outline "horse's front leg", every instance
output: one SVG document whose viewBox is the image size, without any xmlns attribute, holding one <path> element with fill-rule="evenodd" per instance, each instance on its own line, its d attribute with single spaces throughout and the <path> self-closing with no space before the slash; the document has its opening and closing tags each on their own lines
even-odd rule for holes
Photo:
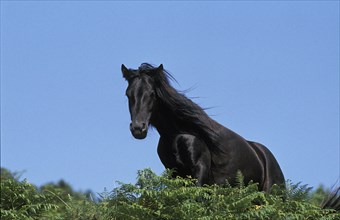
<svg viewBox="0 0 340 220">
<path fill-rule="evenodd" d="M 196 164 L 195 168 L 194 177 L 198 180 L 197 185 L 198 186 L 202 186 L 205 184 L 209 184 L 210 180 L 209 182 L 210 163 L 210 160 L 208 164 L 207 157 L 206 159 L 202 158 L 202 161 L 200 161 Z"/>
<path fill-rule="evenodd" d="M 176 150 L 176 155 L 177 155 L 176 159 L 177 163 L 183 165 L 180 166 L 178 171 L 183 174 L 180 176 L 187 176 L 189 175 L 193 177 L 198 180 L 197 185 L 202 186 L 210 183 L 209 177 L 211 162 L 211 155 L 209 150 L 205 142 L 195 136 L 187 134 L 182 134 L 177 136 L 174 143 L 174 147 Z"/>
</svg>

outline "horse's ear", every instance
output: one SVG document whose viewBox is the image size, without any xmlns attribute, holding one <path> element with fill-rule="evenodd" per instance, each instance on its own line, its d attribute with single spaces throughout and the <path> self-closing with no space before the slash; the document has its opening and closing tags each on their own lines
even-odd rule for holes
<svg viewBox="0 0 340 220">
<path fill-rule="evenodd" d="M 163 64 L 159 64 L 161 65 L 157 68 L 157 73 L 162 73 L 164 68 L 163 69 Z"/>
<path fill-rule="evenodd" d="M 130 78 L 131 72 L 126 68 L 124 64 L 121 65 L 121 70 L 124 78 L 127 80 Z"/>
</svg>

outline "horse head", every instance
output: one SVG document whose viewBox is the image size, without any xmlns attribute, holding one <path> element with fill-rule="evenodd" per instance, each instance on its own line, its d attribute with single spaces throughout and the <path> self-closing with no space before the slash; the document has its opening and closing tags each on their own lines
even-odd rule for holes
<svg viewBox="0 0 340 220">
<path fill-rule="evenodd" d="M 128 86 L 126 90 L 126 95 L 128 99 L 130 115 L 131 117 L 130 130 L 133 136 L 137 139 L 143 139 L 147 136 L 148 128 L 150 123 L 150 119 L 152 115 L 155 106 L 156 100 L 156 95 L 154 83 L 154 76 L 163 70 L 163 66 L 161 65 L 157 68 L 145 67 L 137 69 L 139 70 L 127 69 L 122 63 L 121 69 L 124 77 L 128 82 Z"/>
</svg>

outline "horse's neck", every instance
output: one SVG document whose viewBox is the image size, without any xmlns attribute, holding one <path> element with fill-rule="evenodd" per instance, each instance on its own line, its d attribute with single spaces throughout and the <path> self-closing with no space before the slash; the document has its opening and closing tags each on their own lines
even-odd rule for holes
<svg viewBox="0 0 340 220">
<path fill-rule="evenodd" d="M 184 121 L 178 117 L 175 113 L 166 106 L 164 105 L 159 105 L 155 110 L 150 121 L 153 127 L 154 126 L 155 127 L 161 136 L 171 136 L 176 135 L 180 133 L 196 133 L 200 131 L 195 130 L 195 126 L 189 122 L 188 121 Z M 217 129 L 219 129 L 223 127 L 211 118 L 208 118 L 207 121 L 211 126 Z"/>
<path fill-rule="evenodd" d="M 163 105 L 164 106 L 159 106 L 154 112 L 151 119 L 151 123 L 157 130 L 161 136 L 166 136 L 175 134 L 179 132 L 183 127 L 180 122 L 180 121 L 170 109 Z"/>
</svg>

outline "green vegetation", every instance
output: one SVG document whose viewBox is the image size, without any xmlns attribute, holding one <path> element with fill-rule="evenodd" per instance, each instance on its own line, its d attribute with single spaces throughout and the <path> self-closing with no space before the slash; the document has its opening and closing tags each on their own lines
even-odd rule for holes
<svg viewBox="0 0 340 220">
<path fill-rule="evenodd" d="M 86 193 L 75 192 L 68 184 L 62 181 L 56 184 L 48 184 L 39 188 L 29 183 L 25 180 L 20 181 L 18 175 L 1 168 L 1 219 L 5 220 L 10 219 L 82 219 L 86 220 L 97 219 L 198 219 L 206 220 L 213 219 L 340 219 L 340 213 L 332 209 L 321 209 L 319 205 L 329 192 L 321 187 L 313 192 L 305 185 L 288 183 L 287 190 L 282 190 L 278 187 L 274 187 L 271 194 L 259 192 L 256 184 L 251 183 L 245 186 L 242 175 L 238 174 L 238 187 L 230 187 L 227 183 L 224 187 L 217 186 L 195 187 L 195 179 L 170 178 L 171 174 L 169 170 L 159 177 L 149 169 L 139 171 L 136 184 L 130 184 L 118 183 L 121 185 L 113 190 L 99 194 L 99 199 L 93 200 L 94 196 L 90 192 Z"/>
</svg>

